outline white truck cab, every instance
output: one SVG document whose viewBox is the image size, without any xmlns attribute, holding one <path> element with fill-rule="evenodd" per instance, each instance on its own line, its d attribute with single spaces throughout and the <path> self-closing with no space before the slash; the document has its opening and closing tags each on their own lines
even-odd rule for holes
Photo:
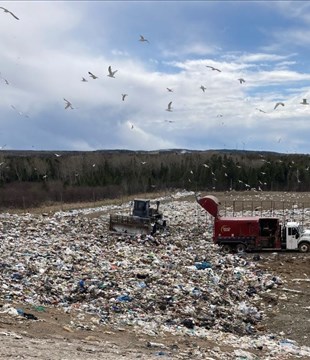
<svg viewBox="0 0 310 360">
<path fill-rule="evenodd" d="M 299 223 L 290 221 L 286 223 L 283 229 L 283 231 L 282 235 L 285 241 L 286 245 L 286 249 L 291 250 L 298 250 L 305 253 L 310 251 L 310 230 L 307 230 L 309 229 L 303 231 Z"/>
</svg>

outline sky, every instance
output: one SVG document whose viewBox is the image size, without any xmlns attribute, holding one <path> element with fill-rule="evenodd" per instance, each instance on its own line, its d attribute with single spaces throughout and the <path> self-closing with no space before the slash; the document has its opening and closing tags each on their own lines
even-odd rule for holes
<svg viewBox="0 0 310 360">
<path fill-rule="evenodd" d="M 193 150 L 225 149 L 263 151 L 273 151 L 281 153 L 309 153 L 310 87 L 310 1 L 218 1 L 0 1 L 0 150 L 94 151 L 111 149 L 144 150 L 184 149 Z M 109 78 L 108 67 L 116 74 Z M 72 105 L 66 108 L 66 99 Z"/>
</svg>

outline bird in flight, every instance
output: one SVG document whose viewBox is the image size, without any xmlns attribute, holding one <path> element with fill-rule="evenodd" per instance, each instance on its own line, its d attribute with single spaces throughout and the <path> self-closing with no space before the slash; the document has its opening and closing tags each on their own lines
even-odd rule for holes
<svg viewBox="0 0 310 360">
<path fill-rule="evenodd" d="M 206 87 L 202 85 L 201 85 L 200 88 L 204 93 L 206 89 Z"/>
<path fill-rule="evenodd" d="M 128 94 L 122 94 L 122 101 L 124 101 L 126 96 L 128 96 Z"/>
<path fill-rule="evenodd" d="M 88 82 L 88 80 L 83 77 L 82 76 L 82 80 L 80 81 L 84 82 Z"/>
<path fill-rule="evenodd" d="M 20 111 L 13 105 L 11 105 L 12 109 L 14 109 L 20 116 L 24 116 L 28 118 L 29 118 L 29 115 L 26 114 Z"/>
<path fill-rule="evenodd" d="M 5 13 L 8 13 L 12 15 L 15 19 L 19 20 L 19 18 L 13 13 L 7 9 L 3 7 L 0 7 L 0 9 L 4 10 Z"/>
<path fill-rule="evenodd" d="M 64 98 L 63 100 L 66 102 L 65 109 L 69 109 L 67 108 L 73 109 L 72 103 Z"/>
<path fill-rule="evenodd" d="M 245 83 L 245 80 L 243 78 L 239 78 L 238 81 L 241 83 L 239 84 Z"/>
<path fill-rule="evenodd" d="M 309 102 L 308 104 L 307 99 L 302 99 L 304 100 L 300 103 L 304 105 L 309 105 Z"/>
<path fill-rule="evenodd" d="M 91 77 L 94 79 L 97 79 L 98 77 L 89 71 L 88 72 L 88 73 L 90 76 Z"/>
<path fill-rule="evenodd" d="M 8 84 L 9 86 L 9 84 L 8 80 L 2 77 L 1 72 L 0 74 L 0 78 L 3 79 L 7 86 Z"/>
<path fill-rule="evenodd" d="M 109 74 L 106 76 L 112 77 L 110 78 L 115 78 L 115 75 L 114 77 L 115 73 L 119 70 L 112 71 L 111 65 L 110 67 L 109 65 L 108 70 Z"/>
<path fill-rule="evenodd" d="M 277 102 L 274 107 L 274 111 L 279 105 L 284 106 L 286 105 L 282 102 Z"/>
<path fill-rule="evenodd" d="M 171 103 L 170 101 L 166 110 L 167 111 L 171 112 L 172 110 L 172 100 Z"/>
<path fill-rule="evenodd" d="M 255 109 L 263 113 L 267 113 L 263 110 L 258 108 Z"/>
<path fill-rule="evenodd" d="M 143 35 L 140 35 L 140 37 L 139 41 L 144 42 L 150 43 L 149 42 L 146 38 L 145 39 Z"/>
<path fill-rule="evenodd" d="M 209 66 L 207 65 L 205 66 L 213 70 L 214 71 L 222 72 L 221 71 L 221 70 L 212 66 Z"/>
<path fill-rule="evenodd" d="M 168 93 L 169 92 L 173 92 L 173 89 L 169 88 L 167 88 Z"/>
<path fill-rule="evenodd" d="M 175 122 L 172 120 L 165 120 L 165 122 L 171 123 Z"/>
<path fill-rule="evenodd" d="M 55 153 L 56 158 L 57 157 L 60 157 L 62 155 Z"/>
</svg>

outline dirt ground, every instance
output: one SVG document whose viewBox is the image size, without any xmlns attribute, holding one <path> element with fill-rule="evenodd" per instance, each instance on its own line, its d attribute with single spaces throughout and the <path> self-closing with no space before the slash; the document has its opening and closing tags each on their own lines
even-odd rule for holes
<svg viewBox="0 0 310 360">
<path fill-rule="evenodd" d="M 35 308 L 31 305 L 14 303 L 13 306 L 36 316 L 38 320 L 23 318 L 19 316 L 15 317 L 5 313 L 0 313 L 0 359 L 48 359 L 53 360 L 64 359 L 102 359 L 113 360 L 125 358 L 132 359 L 238 359 L 237 355 L 231 358 L 234 348 L 217 342 L 187 336 L 159 335 L 155 337 L 144 334 L 136 334 L 131 327 L 114 327 L 96 326 L 94 330 L 85 327 L 71 329 L 70 322 L 73 316 L 53 307 Z M 262 333 L 279 334 L 284 338 L 294 340 L 300 345 L 310 346 L 310 253 L 304 254 L 293 252 L 267 253 L 259 253 L 259 258 L 256 262 L 257 266 L 283 279 L 283 284 L 263 295 L 263 301 L 268 307 L 265 317 L 260 325 Z M 310 357 L 304 357 L 288 356 L 279 358 L 271 356 L 261 347 L 254 351 L 258 359 L 285 359 L 292 360 L 297 358 L 304 360 Z M 243 256 L 252 260 L 255 254 L 251 253 Z M 87 322 L 91 323 L 92 319 L 90 315 L 86 315 Z M 239 359 L 248 359 L 240 356 Z"/>
</svg>

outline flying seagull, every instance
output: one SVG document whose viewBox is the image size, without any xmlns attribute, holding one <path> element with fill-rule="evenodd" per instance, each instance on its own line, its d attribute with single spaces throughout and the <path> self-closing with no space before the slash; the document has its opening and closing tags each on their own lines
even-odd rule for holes
<svg viewBox="0 0 310 360">
<path fill-rule="evenodd" d="M 111 65 L 110 67 L 109 65 L 108 70 L 109 74 L 106 76 L 112 77 L 110 78 L 115 78 L 115 75 L 114 77 L 115 73 L 119 70 L 112 71 Z"/>
<path fill-rule="evenodd" d="M 309 105 L 309 102 L 308 104 L 307 99 L 302 99 L 304 100 L 300 103 L 304 105 Z"/>
<path fill-rule="evenodd" d="M 275 104 L 274 109 L 274 110 L 280 105 L 284 106 L 286 105 L 282 102 L 279 102 Z"/>
<path fill-rule="evenodd" d="M 0 7 L 0 9 L 4 10 L 5 13 L 8 13 L 12 15 L 15 19 L 19 20 L 19 18 L 13 13 L 7 9 L 3 7 Z"/>
<path fill-rule="evenodd" d="M 221 70 L 212 66 L 210 66 L 206 65 L 206 67 L 210 68 L 214 71 L 222 72 L 221 71 Z"/>
<path fill-rule="evenodd" d="M 89 71 L 88 72 L 88 73 L 90 76 L 91 77 L 94 79 L 97 79 L 98 77 Z"/>
<path fill-rule="evenodd" d="M 8 84 L 9 86 L 9 84 L 8 80 L 2 77 L 1 72 L 0 74 L 0 78 L 3 79 L 7 86 Z"/>
<path fill-rule="evenodd" d="M 84 82 L 88 82 L 88 80 L 83 77 L 82 76 L 82 80 L 80 81 Z"/>
<path fill-rule="evenodd" d="M 128 94 L 122 94 L 122 101 L 124 101 L 126 96 L 128 96 Z"/>
<path fill-rule="evenodd" d="M 26 114 L 20 111 L 13 105 L 11 105 L 12 109 L 14 109 L 20 116 L 24 116 L 28 118 L 29 118 L 29 115 Z"/>
<path fill-rule="evenodd" d="M 267 113 L 263 110 L 258 108 L 255 109 L 263 113 Z"/>
<path fill-rule="evenodd" d="M 69 101 L 64 98 L 63 100 L 66 102 L 65 109 L 69 109 L 67 108 L 73 109 L 73 107 L 70 101 Z"/>
<path fill-rule="evenodd" d="M 206 89 L 206 87 L 202 85 L 201 85 L 200 88 L 204 93 Z"/>
<path fill-rule="evenodd" d="M 242 78 L 239 78 L 238 80 L 240 83 L 241 84 L 245 82 L 246 81 Z"/>
<path fill-rule="evenodd" d="M 168 92 L 173 92 L 173 89 L 169 88 L 166 88 Z"/>
<path fill-rule="evenodd" d="M 172 100 L 171 103 L 170 101 L 166 110 L 167 111 L 171 112 L 172 110 Z"/>
<path fill-rule="evenodd" d="M 140 35 L 140 37 L 139 41 L 144 42 L 148 42 L 149 44 L 149 42 L 146 38 L 145 39 L 143 35 Z"/>
</svg>

